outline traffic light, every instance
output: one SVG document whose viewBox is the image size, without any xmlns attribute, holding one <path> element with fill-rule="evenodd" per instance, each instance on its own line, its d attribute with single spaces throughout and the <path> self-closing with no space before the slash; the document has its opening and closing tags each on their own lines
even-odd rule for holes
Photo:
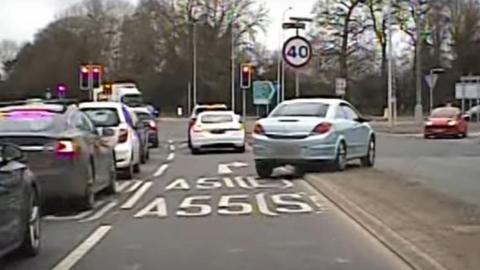
<svg viewBox="0 0 480 270">
<path fill-rule="evenodd" d="M 80 68 L 80 89 L 83 90 L 87 90 L 91 89 L 90 72 L 90 66 L 88 65 L 82 65 Z"/>
<path fill-rule="evenodd" d="M 98 88 L 101 86 L 102 82 L 102 67 L 97 65 L 93 65 L 92 67 L 91 65 L 92 81 L 92 88 Z"/>
<path fill-rule="evenodd" d="M 243 89 L 248 89 L 251 87 L 252 75 L 252 68 L 250 64 L 242 64 L 241 67 L 240 86 Z"/>
</svg>

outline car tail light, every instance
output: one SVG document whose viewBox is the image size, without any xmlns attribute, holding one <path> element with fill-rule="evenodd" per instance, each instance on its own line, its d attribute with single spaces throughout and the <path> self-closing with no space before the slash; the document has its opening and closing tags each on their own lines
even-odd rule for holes
<svg viewBox="0 0 480 270">
<path fill-rule="evenodd" d="M 127 141 L 128 137 L 128 130 L 123 128 L 119 130 L 118 143 L 125 143 Z"/>
<path fill-rule="evenodd" d="M 193 126 L 192 130 L 194 130 L 192 131 L 198 133 L 203 131 L 202 127 L 197 125 L 198 126 Z"/>
<path fill-rule="evenodd" d="M 258 124 L 255 124 L 253 132 L 255 134 L 261 135 L 266 133 L 265 132 L 262 126 L 261 125 L 257 123 Z"/>
<path fill-rule="evenodd" d="M 149 122 L 149 126 L 151 130 L 152 128 L 154 131 L 157 127 L 157 126 L 154 120 L 152 120 Z"/>
<path fill-rule="evenodd" d="M 55 146 L 55 153 L 58 154 L 75 154 L 77 149 L 76 148 L 75 144 L 72 141 L 68 140 L 61 140 L 57 142 Z"/>
<path fill-rule="evenodd" d="M 320 134 L 324 134 L 329 132 L 330 130 L 332 125 L 330 123 L 325 122 L 318 124 L 312 131 L 312 133 L 316 135 Z"/>
<path fill-rule="evenodd" d="M 189 125 L 189 129 L 193 127 L 194 126 L 196 122 L 196 118 L 191 118 L 193 119 L 190 119 Z"/>
</svg>

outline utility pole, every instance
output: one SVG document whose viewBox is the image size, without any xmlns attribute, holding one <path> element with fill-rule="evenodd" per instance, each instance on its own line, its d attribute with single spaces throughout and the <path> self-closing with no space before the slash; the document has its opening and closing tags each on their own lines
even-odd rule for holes
<svg viewBox="0 0 480 270">
<path fill-rule="evenodd" d="M 196 27 L 196 22 L 194 22 L 193 25 L 193 104 L 196 105 L 197 103 L 197 46 Z"/>
<path fill-rule="evenodd" d="M 392 34 L 393 36 L 392 27 L 392 18 L 391 14 L 392 6 L 392 0 L 389 0 L 388 7 L 387 5 L 388 23 L 388 95 L 387 99 L 388 105 L 388 119 L 389 127 L 393 127 L 394 126 L 393 115 L 393 96 L 392 98 L 393 90 L 393 59 Z"/>
<path fill-rule="evenodd" d="M 421 13 L 421 6 L 417 2 L 416 9 L 416 18 L 415 22 L 416 26 L 416 48 L 415 53 L 416 61 L 415 66 L 416 64 L 416 103 L 414 112 L 415 120 L 418 122 L 422 122 L 423 120 L 422 91 L 422 70 L 421 55 L 422 37 L 421 30 L 422 32 Z"/>
<path fill-rule="evenodd" d="M 235 35 L 234 33 L 235 25 L 232 21 L 231 32 L 231 108 L 235 113 Z"/>
</svg>

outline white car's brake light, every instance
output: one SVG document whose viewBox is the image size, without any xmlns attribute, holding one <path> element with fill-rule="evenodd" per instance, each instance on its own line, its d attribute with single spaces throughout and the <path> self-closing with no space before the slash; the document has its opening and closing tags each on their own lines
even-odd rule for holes
<svg viewBox="0 0 480 270">
<path fill-rule="evenodd" d="M 328 133 L 330 130 L 332 126 L 331 123 L 325 122 L 319 124 L 312 130 L 312 134 L 316 135 Z"/>
</svg>

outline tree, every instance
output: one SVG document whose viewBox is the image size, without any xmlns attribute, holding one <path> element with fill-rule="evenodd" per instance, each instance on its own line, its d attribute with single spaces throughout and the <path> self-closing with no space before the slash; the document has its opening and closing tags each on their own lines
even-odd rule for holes
<svg viewBox="0 0 480 270">
<path fill-rule="evenodd" d="M 20 50 L 20 46 L 15 41 L 9 40 L 3 40 L 1 41 L 0 42 L 0 81 L 3 80 L 10 74 L 12 66 L 15 61 L 16 56 L 19 50 Z"/>
</svg>

